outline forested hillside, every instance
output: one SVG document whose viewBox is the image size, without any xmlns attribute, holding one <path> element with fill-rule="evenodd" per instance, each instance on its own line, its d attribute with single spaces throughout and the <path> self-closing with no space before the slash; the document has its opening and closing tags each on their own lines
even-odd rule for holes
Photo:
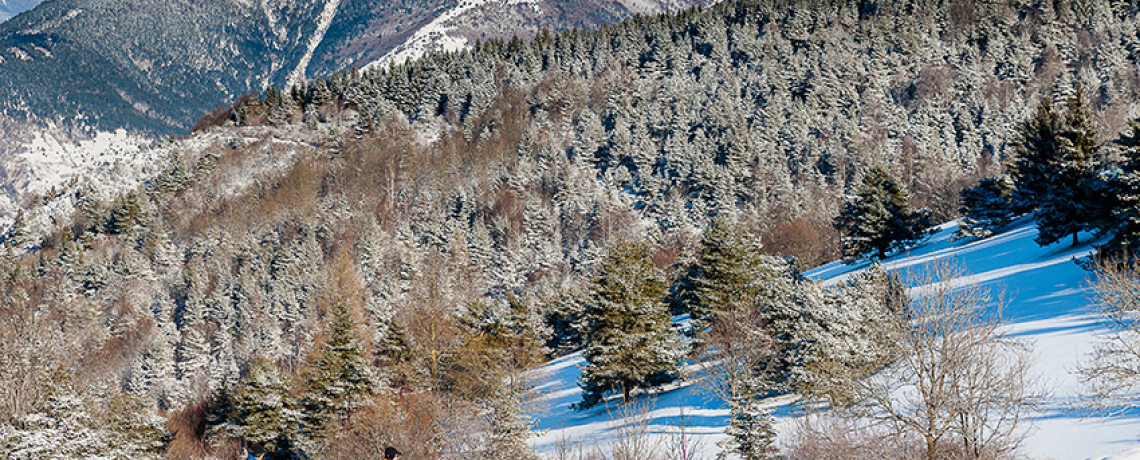
<svg viewBox="0 0 1140 460">
<path fill-rule="evenodd" d="M 159 135 L 185 134 L 204 113 L 249 91 L 259 91 L 271 84 L 282 85 L 372 63 L 419 34 L 435 34 L 419 46 L 432 46 L 436 40 L 453 40 L 443 28 L 454 28 L 461 39 L 475 40 L 514 35 L 531 36 L 541 28 L 561 30 L 573 27 L 594 27 L 638 14 L 664 11 L 658 2 L 607 2 L 588 0 L 525 3 L 502 0 L 484 1 L 483 7 L 453 18 L 454 24 L 435 24 L 437 17 L 472 3 L 449 0 L 332 0 L 310 1 L 285 0 L 268 2 L 237 0 L 173 1 L 137 0 L 49 0 L 37 9 L 0 24 L 0 107 L 7 116 L 36 123 L 53 122 L 111 131 L 119 128 Z M 673 8 L 698 4 L 691 0 L 674 0 Z M 438 27 L 420 32 L 430 24 Z"/>
<path fill-rule="evenodd" d="M 36 441 L 80 431 L 86 439 L 55 443 L 85 455 L 113 443 L 131 455 L 221 456 L 241 447 L 239 438 L 329 458 L 371 454 L 370 445 L 415 445 L 421 458 L 524 458 L 526 382 L 511 377 L 550 356 L 583 347 L 604 303 L 600 289 L 618 257 L 630 257 L 654 283 L 639 301 L 656 334 L 674 333 L 660 324 L 666 299 L 676 311 L 695 311 L 686 283 L 704 267 L 702 233 L 715 222 L 731 222 L 744 251 L 766 252 L 757 264 L 792 286 L 802 282 L 794 270 L 839 257 L 840 241 L 832 221 L 871 167 L 893 173 L 938 222 L 957 216 L 959 190 L 1001 170 L 1017 127 L 1047 94 L 1062 102 L 1079 81 L 1104 140 L 1115 138 L 1139 109 L 1140 10 L 1124 3 L 1008 1 L 784 2 L 748 0 L 628 21 L 598 30 L 539 34 L 533 41 L 501 40 L 370 72 L 349 71 L 284 90 L 272 87 L 201 119 L 195 141 L 176 144 L 161 173 L 132 193 L 105 197 L 96 184 L 78 184 L 48 197 L 3 234 L 4 256 L 0 263 L 0 448 L 31 459 L 43 453 Z M 898 311 L 891 296 L 866 295 L 867 312 Z M 57 217 L 46 229 L 26 225 L 44 211 Z M 672 337 L 660 346 L 677 353 Z"/>
</svg>

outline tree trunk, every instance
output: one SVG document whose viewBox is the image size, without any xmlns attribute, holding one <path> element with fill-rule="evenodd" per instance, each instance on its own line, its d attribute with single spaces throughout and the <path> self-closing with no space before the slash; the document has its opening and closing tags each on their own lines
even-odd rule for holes
<svg viewBox="0 0 1140 460">
<path fill-rule="evenodd" d="M 1078 233 L 1079 232 L 1074 232 L 1072 235 L 1073 241 L 1072 245 L 1075 247 L 1076 246 L 1079 244 Z"/>
</svg>

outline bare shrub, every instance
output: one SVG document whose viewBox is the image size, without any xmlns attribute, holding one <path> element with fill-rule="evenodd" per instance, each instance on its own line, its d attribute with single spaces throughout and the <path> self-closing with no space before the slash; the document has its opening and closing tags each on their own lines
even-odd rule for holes
<svg viewBox="0 0 1140 460">
<path fill-rule="evenodd" d="M 762 250 L 765 254 L 780 255 L 788 255 L 796 258 L 798 268 L 804 269 L 820 265 L 834 259 L 838 256 L 835 250 L 838 245 L 838 232 L 830 225 L 817 225 L 803 218 L 779 223 L 771 230 L 764 234 L 761 239 L 764 245 Z"/>
<path fill-rule="evenodd" d="M 665 441 L 665 451 L 664 458 L 676 460 L 701 460 L 704 458 L 701 454 L 704 448 L 704 444 L 703 440 L 694 437 L 689 429 L 690 420 L 686 415 L 684 411 L 685 407 L 683 403 L 680 406 L 680 412 L 676 422 L 672 426 Z"/>
<path fill-rule="evenodd" d="M 862 458 L 867 459 L 908 459 L 919 458 L 923 456 L 920 440 L 913 436 L 901 435 L 892 431 L 862 424 L 858 420 L 840 417 L 819 417 L 809 416 L 800 420 L 783 445 L 782 455 L 785 460 L 841 460 Z"/>
<path fill-rule="evenodd" d="M 1134 259 L 1130 261 L 1110 260 L 1100 261 L 1096 266 L 1096 276 L 1091 297 L 1097 306 L 1098 312 L 1105 318 L 1112 330 L 1094 349 L 1077 371 L 1084 379 L 1086 391 L 1083 401 L 1085 405 L 1101 413 L 1114 414 L 1140 407 L 1140 314 L 1140 263 Z"/>
<path fill-rule="evenodd" d="M 620 404 L 615 408 L 607 408 L 608 424 L 613 435 L 610 446 L 610 455 L 603 457 L 612 460 L 654 460 L 660 453 L 660 441 L 656 436 L 652 436 L 649 429 L 652 418 L 652 412 L 655 407 L 655 400 L 649 399 L 641 401 Z"/>
</svg>

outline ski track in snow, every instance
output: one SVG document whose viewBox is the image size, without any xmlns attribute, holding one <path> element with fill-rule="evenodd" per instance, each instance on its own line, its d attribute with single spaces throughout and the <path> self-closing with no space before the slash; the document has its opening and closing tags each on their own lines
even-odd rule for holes
<svg viewBox="0 0 1140 460">
<path fill-rule="evenodd" d="M 950 282 L 955 286 L 978 282 L 996 294 L 1004 291 L 1004 311 L 1009 335 L 1025 339 L 1034 346 L 1035 368 L 1053 394 L 1045 408 L 1031 418 L 1033 425 L 1021 451 L 1032 458 L 1055 459 L 1140 460 L 1140 417 L 1088 417 L 1069 408 L 1082 389 L 1079 378 L 1072 373 L 1106 330 L 1087 297 L 1087 272 L 1072 261 L 1090 254 L 1092 235 L 1082 234 L 1082 244 L 1073 249 L 1067 241 L 1040 248 L 1033 240 L 1038 231 L 1029 218 L 1013 223 L 1009 230 L 984 240 L 949 241 L 957 223 L 943 224 L 935 235 L 909 252 L 884 260 L 882 266 L 901 275 L 911 295 L 920 295 L 932 286 L 915 285 L 916 276 L 938 263 L 950 262 L 965 270 L 965 275 Z M 584 360 L 579 352 L 548 363 L 542 368 L 539 389 L 544 395 L 536 404 L 537 434 L 530 443 L 540 454 L 552 459 L 560 445 L 574 455 L 607 449 L 621 437 L 621 424 L 642 418 L 645 432 L 656 437 L 662 450 L 678 433 L 683 410 L 686 436 L 698 445 L 698 457 L 713 459 L 719 450 L 717 442 L 723 439 L 729 411 L 723 402 L 704 394 L 692 379 L 662 390 L 652 397 L 643 397 L 644 413 L 634 417 L 624 417 L 616 408 L 600 408 L 579 412 L 570 408 L 580 397 L 577 381 Z M 850 266 L 835 262 L 804 273 L 826 284 L 838 283 L 867 267 L 867 263 Z M 768 406 L 775 408 L 776 428 L 782 441 L 798 422 L 788 405 L 791 396 L 770 399 Z"/>
</svg>

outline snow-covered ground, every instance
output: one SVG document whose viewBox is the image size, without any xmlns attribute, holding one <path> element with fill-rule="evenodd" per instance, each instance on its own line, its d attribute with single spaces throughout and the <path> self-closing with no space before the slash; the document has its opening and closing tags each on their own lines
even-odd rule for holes
<svg viewBox="0 0 1140 460">
<path fill-rule="evenodd" d="M 262 127 L 250 127 L 226 130 L 212 130 L 176 141 L 164 142 L 120 130 L 113 132 L 96 132 L 78 139 L 68 135 L 66 131 L 50 126 L 42 128 L 30 128 L 18 139 L 0 139 L 0 235 L 13 224 L 16 215 L 23 212 L 29 232 L 34 237 L 40 237 L 74 212 L 73 192 L 87 183 L 92 185 L 100 200 L 107 201 L 154 178 L 166 167 L 172 155 L 183 156 L 188 152 L 193 158 L 209 150 L 219 154 L 241 145 L 249 154 L 242 157 L 245 173 L 216 181 L 214 192 L 221 196 L 236 194 L 257 181 L 279 173 L 292 164 L 298 152 L 314 149 L 313 140 L 328 134 L 324 131 L 293 130 Z"/>
<path fill-rule="evenodd" d="M 1045 409 L 1031 420 L 1033 426 L 1022 452 L 1036 459 L 1140 459 L 1140 418 L 1130 416 L 1109 418 L 1085 416 L 1072 409 L 1072 403 L 1081 390 L 1080 380 L 1072 373 L 1104 330 L 1087 298 L 1087 272 L 1073 261 L 1091 253 L 1091 246 L 1083 244 L 1073 249 L 1067 241 L 1041 248 L 1033 240 L 1038 231 L 1030 220 L 1022 220 L 1007 231 L 985 240 L 949 241 L 956 225 L 946 223 L 935 236 L 909 253 L 886 260 L 884 266 L 901 274 L 906 282 L 908 272 L 918 272 L 936 262 L 949 260 L 967 271 L 957 282 L 982 284 L 994 291 L 1005 291 L 1005 314 L 1010 334 L 1031 341 L 1037 358 L 1035 368 L 1054 392 Z M 623 439 L 631 429 L 622 427 L 622 420 L 635 420 L 632 430 L 656 435 L 662 453 L 677 436 L 683 418 L 685 431 L 705 459 L 714 459 L 730 412 L 724 404 L 704 394 L 697 383 L 690 381 L 663 390 L 655 398 L 644 398 L 646 409 L 624 418 L 621 410 L 600 408 L 582 412 L 573 411 L 570 406 L 581 398 L 576 383 L 583 360 L 580 354 L 573 354 L 546 364 L 540 389 L 545 395 L 538 405 L 538 435 L 531 441 L 536 450 L 550 458 L 562 446 L 588 453 L 599 446 L 604 450 Z M 808 276 L 832 284 L 865 267 L 832 263 L 807 272 Z M 786 398 L 771 401 L 776 410 L 776 428 L 783 436 L 796 422 Z M 1090 235 L 1082 235 L 1083 242 L 1091 239 Z"/>
<path fill-rule="evenodd" d="M 439 15 L 429 23 L 418 30 L 408 39 L 377 60 L 366 65 L 364 69 L 384 68 L 392 64 L 399 64 L 411 61 L 419 58 L 430 51 L 454 51 L 466 48 L 468 44 L 466 38 L 451 35 L 453 20 L 476 8 L 480 7 L 492 0 L 460 0 L 459 4 Z"/>
</svg>

